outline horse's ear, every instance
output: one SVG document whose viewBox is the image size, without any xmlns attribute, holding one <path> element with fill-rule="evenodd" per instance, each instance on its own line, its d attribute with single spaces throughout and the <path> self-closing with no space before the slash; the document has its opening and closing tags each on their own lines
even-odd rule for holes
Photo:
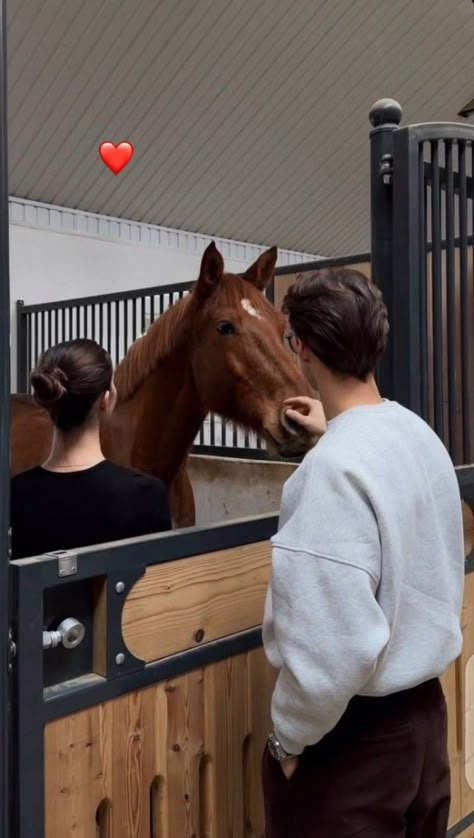
<svg viewBox="0 0 474 838">
<path fill-rule="evenodd" d="M 203 301 L 210 297 L 217 288 L 222 278 L 224 269 L 224 262 L 222 256 L 216 247 L 214 242 L 211 242 L 205 250 L 202 258 L 199 276 L 198 280 L 194 288 L 194 294 L 199 301 Z"/>
<path fill-rule="evenodd" d="M 256 286 L 259 290 L 264 291 L 273 278 L 278 254 L 277 247 L 272 247 L 259 256 L 255 263 L 241 276 Z"/>
</svg>

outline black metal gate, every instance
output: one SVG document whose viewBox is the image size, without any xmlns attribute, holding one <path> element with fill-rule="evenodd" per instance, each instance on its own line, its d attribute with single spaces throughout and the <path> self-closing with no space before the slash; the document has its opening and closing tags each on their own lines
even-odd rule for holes
<svg viewBox="0 0 474 838">
<path fill-rule="evenodd" d="M 381 386 L 387 396 L 396 399 L 422 416 L 442 438 L 456 464 L 471 463 L 474 410 L 473 375 L 474 313 L 473 283 L 474 239 L 474 127 L 468 125 L 432 123 L 400 128 L 401 108 L 394 100 L 382 100 L 373 107 L 370 117 L 374 128 L 371 134 L 372 246 L 372 274 L 381 287 L 390 312 L 391 342 L 380 369 Z"/>
</svg>

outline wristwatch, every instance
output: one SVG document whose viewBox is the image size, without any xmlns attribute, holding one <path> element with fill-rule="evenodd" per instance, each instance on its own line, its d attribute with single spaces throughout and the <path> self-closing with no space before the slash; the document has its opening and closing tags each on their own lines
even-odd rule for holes
<svg viewBox="0 0 474 838">
<path fill-rule="evenodd" d="M 292 754 L 287 753 L 279 741 L 275 733 L 273 731 L 268 737 L 267 743 L 269 752 L 270 752 L 271 756 L 279 762 L 282 762 L 288 759 L 292 758 Z"/>
</svg>

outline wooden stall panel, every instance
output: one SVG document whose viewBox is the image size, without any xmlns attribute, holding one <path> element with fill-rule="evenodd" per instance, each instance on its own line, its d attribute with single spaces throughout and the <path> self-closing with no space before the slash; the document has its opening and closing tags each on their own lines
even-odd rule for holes
<svg viewBox="0 0 474 838">
<path fill-rule="evenodd" d="M 459 713 L 460 665 L 458 661 L 451 665 L 441 680 L 448 708 L 448 749 L 451 773 L 451 801 L 449 819 L 449 828 L 461 820 L 461 771 L 464 770 L 462 755 L 462 731 L 459 724 Z"/>
<path fill-rule="evenodd" d="M 132 589 L 124 606 L 122 622 L 123 639 L 130 652 L 140 659 L 150 662 L 216 639 L 240 632 L 261 624 L 265 598 L 271 567 L 271 546 L 269 541 L 254 544 L 157 565 L 150 567 Z"/>
<path fill-rule="evenodd" d="M 70 835 L 80 838 L 258 838 L 263 838 L 264 823 L 260 779 L 260 767 L 264 744 L 270 728 L 269 705 L 275 674 L 266 661 L 260 648 L 122 697 L 47 725 L 45 733 L 45 783 L 46 838 L 63 838 Z"/>
<path fill-rule="evenodd" d="M 464 643 L 460 661 L 460 684 L 459 695 L 460 699 L 459 716 L 462 729 L 463 767 L 461 771 L 461 816 L 464 817 L 474 810 L 474 574 L 470 573 L 466 577 L 464 602 L 462 616 Z"/>
</svg>

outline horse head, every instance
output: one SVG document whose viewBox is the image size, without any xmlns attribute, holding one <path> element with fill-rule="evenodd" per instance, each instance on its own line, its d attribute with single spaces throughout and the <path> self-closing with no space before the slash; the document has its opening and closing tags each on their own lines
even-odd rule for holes
<svg viewBox="0 0 474 838">
<path fill-rule="evenodd" d="M 285 317 L 268 301 L 263 292 L 273 278 L 278 249 L 272 248 L 263 253 L 249 269 L 241 276 L 224 272 L 223 258 L 212 242 L 203 254 L 199 277 L 189 300 L 192 314 L 192 339 L 188 347 L 196 388 L 202 401 L 203 411 L 217 413 L 262 435 L 270 448 L 283 457 L 294 457 L 306 452 L 312 443 L 306 432 L 286 418 L 284 400 L 296 395 L 311 395 L 310 388 L 289 351 L 284 345 Z"/>
</svg>

